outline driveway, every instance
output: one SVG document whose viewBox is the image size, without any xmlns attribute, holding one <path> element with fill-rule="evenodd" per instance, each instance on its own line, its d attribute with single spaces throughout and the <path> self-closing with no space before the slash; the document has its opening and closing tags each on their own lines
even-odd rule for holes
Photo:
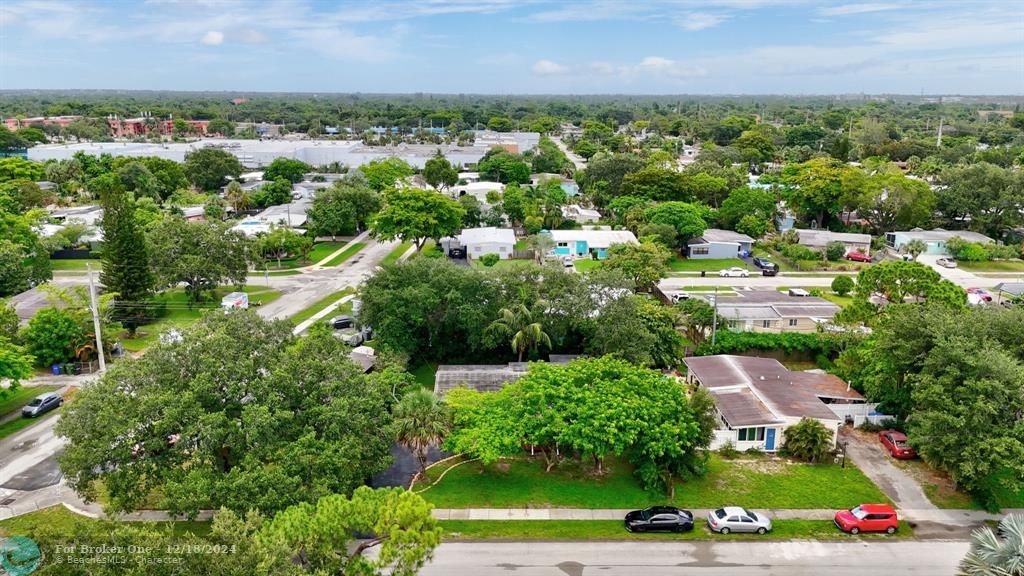
<svg viewBox="0 0 1024 576">
<path fill-rule="evenodd" d="M 937 510 L 936 506 L 929 500 L 916 480 L 892 462 L 891 456 L 885 451 L 874 436 L 844 428 L 841 431 L 841 440 L 847 442 L 847 454 L 866 476 L 870 479 L 900 508 L 906 510 Z"/>
<path fill-rule="evenodd" d="M 917 261 L 930 267 L 937 271 L 941 277 L 963 287 L 982 286 L 987 284 L 986 280 L 982 279 L 970 272 L 959 268 L 948 268 L 938 265 L 937 260 L 942 256 L 925 254 L 918 255 Z"/>
</svg>

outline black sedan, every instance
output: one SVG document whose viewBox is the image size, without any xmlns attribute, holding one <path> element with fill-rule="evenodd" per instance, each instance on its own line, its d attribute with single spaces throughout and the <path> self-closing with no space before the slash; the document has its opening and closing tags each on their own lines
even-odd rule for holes
<svg viewBox="0 0 1024 576">
<path fill-rule="evenodd" d="M 645 509 L 629 512 L 624 520 L 626 530 L 632 532 L 670 531 L 675 532 L 682 532 L 692 530 L 694 526 L 693 521 L 693 514 L 689 511 L 667 506 L 657 506 Z"/>
</svg>

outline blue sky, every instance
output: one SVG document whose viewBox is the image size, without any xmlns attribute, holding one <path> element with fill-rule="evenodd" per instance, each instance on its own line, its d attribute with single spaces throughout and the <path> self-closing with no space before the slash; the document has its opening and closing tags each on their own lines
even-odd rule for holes
<svg viewBox="0 0 1024 576">
<path fill-rule="evenodd" d="M 1024 94 L 1024 0 L 971 0 L 829 2 L 821 0 L 578 0 L 553 3 L 524 0 L 442 0 L 354 2 L 321 2 L 309 0 L 1 0 L 0 5 L 0 89 L 39 88 L 78 88 L 332 92 L 735 94 L 909 93 Z"/>
</svg>

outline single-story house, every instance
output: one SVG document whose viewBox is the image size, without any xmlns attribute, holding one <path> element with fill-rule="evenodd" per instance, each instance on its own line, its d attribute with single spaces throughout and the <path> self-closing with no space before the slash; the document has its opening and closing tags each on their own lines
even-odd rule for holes
<svg viewBox="0 0 1024 576">
<path fill-rule="evenodd" d="M 578 258 L 596 257 L 598 259 L 607 259 L 607 250 L 611 245 L 626 243 L 637 243 L 637 239 L 632 232 L 624 230 L 553 230 L 549 232 L 555 244 L 552 254 L 563 256 L 572 256 Z"/>
<path fill-rule="evenodd" d="M 695 259 L 723 259 L 743 257 L 751 253 L 754 239 L 747 235 L 732 231 L 717 229 L 708 229 L 700 236 L 690 240 L 687 244 L 687 257 Z"/>
<path fill-rule="evenodd" d="M 597 210 L 583 208 L 578 205 L 566 205 L 561 208 L 563 218 L 574 221 L 581 224 L 598 222 L 602 216 Z"/>
<path fill-rule="evenodd" d="M 58 224 L 65 224 L 74 223 L 83 224 L 89 226 L 99 226 L 101 220 L 103 215 L 103 207 L 96 205 L 80 206 L 54 209 L 49 212 L 48 218 Z"/>
<path fill-rule="evenodd" d="M 459 387 L 464 387 L 479 391 L 490 392 L 499 390 L 506 384 L 513 382 L 525 374 L 529 369 L 530 362 L 511 362 L 505 365 L 439 365 L 435 377 L 434 394 L 441 398 L 450 390 Z M 578 357 L 575 355 L 565 355 L 551 354 L 548 361 L 553 364 L 567 364 Z"/>
<path fill-rule="evenodd" d="M 978 232 L 962 230 L 950 231 L 941 229 L 925 230 L 917 228 L 909 231 L 898 231 L 886 233 L 886 244 L 893 249 L 900 251 L 908 243 L 914 240 L 921 240 L 927 247 L 926 254 L 945 256 L 949 254 L 945 243 L 956 236 L 968 242 L 990 244 L 994 240 Z"/>
<path fill-rule="evenodd" d="M 787 293 L 771 290 L 739 291 L 736 296 L 718 296 L 717 301 L 718 315 L 728 323 L 724 328 L 739 331 L 766 332 L 815 332 L 820 325 L 828 322 L 841 310 L 839 306 L 825 299 L 811 296 L 793 296 Z M 692 297 L 702 298 L 713 304 L 713 295 L 702 293 L 698 296 L 695 292 Z"/>
<path fill-rule="evenodd" d="M 482 204 L 489 204 L 487 201 L 487 193 L 492 192 L 504 193 L 505 185 L 498 182 L 482 181 L 478 181 L 465 184 L 457 184 L 451 188 L 452 193 L 457 197 L 468 195 L 473 196 Z"/>
<path fill-rule="evenodd" d="M 828 230 L 795 229 L 800 237 L 799 244 L 815 250 L 823 250 L 828 243 L 837 241 L 844 244 L 846 254 L 853 252 L 860 252 L 866 255 L 870 255 L 871 243 L 871 236 L 867 234 L 833 232 Z"/>
<path fill-rule="evenodd" d="M 688 369 L 686 380 L 689 384 L 705 388 L 714 400 L 720 425 L 710 446 L 715 450 L 730 442 L 738 451 L 753 448 L 775 453 L 784 443 L 784 430 L 805 418 L 819 420 L 832 434 L 832 445 L 836 442 L 839 428 L 848 417 L 856 424 L 874 415 L 875 405 L 868 404 L 863 396 L 836 376 L 817 372 L 793 372 L 774 359 L 729 355 L 685 358 L 684 362 Z"/>
<path fill-rule="evenodd" d="M 187 221 L 200 221 L 205 220 L 205 206 L 187 206 L 185 207 L 181 207 L 182 216 Z"/>
<path fill-rule="evenodd" d="M 464 229 L 457 237 L 460 245 L 466 249 L 467 258 L 476 259 L 488 254 L 497 254 L 500 259 L 511 259 L 516 240 L 513 230 L 505 228 L 484 227 Z"/>
</svg>

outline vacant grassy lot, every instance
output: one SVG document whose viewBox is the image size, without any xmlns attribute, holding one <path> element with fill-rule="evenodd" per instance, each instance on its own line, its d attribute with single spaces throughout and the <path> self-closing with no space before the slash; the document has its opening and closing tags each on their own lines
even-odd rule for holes
<svg viewBox="0 0 1024 576">
<path fill-rule="evenodd" d="M 487 467 L 475 462 L 462 465 L 449 472 L 440 483 L 421 494 L 439 508 L 494 507 L 516 507 L 637 508 L 665 502 L 665 495 L 643 490 L 633 475 L 629 463 L 610 460 L 606 473 L 598 477 L 593 475 L 591 466 L 568 462 L 546 474 L 540 462 L 522 459 L 503 461 Z M 863 502 L 886 502 L 886 497 L 857 468 L 849 465 L 845 469 L 832 465 L 807 465 L 776 458 L 745 457 L 729 461 L 712 454 L 707 476 L 688 482 L 677 482 L 674 504 L 682 507 L 703 508 L 719 506 L 727 503 L 755 508 L 844 508 Z M 441 473 L 439 466 L 430 470 L 432 479 Z"/>
<path fill-rule="evenodd" d="M 20 516 L 0 521 L 0 534 L 6 537 L 21 535 L 30 535 L 35 531 L 42 527 L 53 529 L 63 534 L 71 534 L 76 525 L 94 523 L 99 521 L 72 513 L 63 507 L 58 505 Z M 163 526 L 170 525 L 172 530 L 178 534 L 192 533 L 198 535 L 206 535 L 210 530 L 210 523 L 197 521 L 157 522 L 156 524 Z"/>
<path fill-rule="evenodd" d="M 335 266 L 339 265 L 347 260 L 364 248 L 366 244 L 359 242 L 357 242 L 341 253 L 327 262 L 324 266 Z"/>
<path fill-rule="evenodd" d="M 355 292 L 353 288 L 349 287 L 339 291 L 335 292 L 323 298 L 307 308 L 290 317 L 293 324 L 297 325 L 307 320 L 333 303 L 346 296 Z M 342 314 L 351 313 L 352 309 L 351 300 L 336 309 L 337 314 Z"/>
<path fill-rule="evenodd" d="M 1015 259 L 1013 260 L 1000 260 L 981 262 L 958 261 L 959 267 L 969 271 L 988 272 L 1024 272 L 1024 260 Z"/>
<path fill-rule="evenodd" d="M 138 328 L 135 338 L 128 338 L 125 332 L 118 339 L 128 351 L 140 351 L 157 342 L 160 334 L 172 328 L 184 328 L 195 322 L 207 311 L 220 309 L 220 300 L 225 295 L 238 289 L 235 287 L 223 286 L 216 289 L 211 299 L 198 303 L 190 303 L 182 288 L 162 292 L 153 299 L 153 314 L 157 314 L 161 303 L 166 304 L 166 315 L 159 317 L 154 316 L 154 322 Z M 257 301 L 267 305 L 281 296 L 280 292 L 266 287 L 254 286 L 246 286 L 241 290 L 250 295 L 250 306 L 254 306 Z"/>
<path fill-rule="evenodd" d="M 685 259 L 675 256 L 669 263 L 670 269 L 675 272 L 698 272 L 702 271 L 715 272 L 734 267 L 738 267 L 746 269 L 751 269 L 744 261 L 737 258 L 725 259 Z"/>
<path fill-rule="evenodd" d="M 747 534 L 715 534 L 706 529 L 702 518 L 695 518 L 694 530 L 682 533 L 631 533 L 625 530 L 622 521 L 614 520 L 585 521 L 571 520 L 524 520 L 500 521 L 452 520 L 439 522 L 445 533 L 444 540 L 572 540 L 576 541 L 597 540 L 675 540 L 816 539 L 907 538 L 913 537 L 913 530 L 906 524 L 895 535 L 877 534 L 852 536 L 839 531 L 832 522 L 827 520 L 773 520 L 773 531 L 767 535 Z"/>
<path fill-rule="evenodd" d="M 386 256 L 381 260 L 380 265 L 383 265 L 396 262 L 408 250 L 413 247 L 413 242 L 402 242 Z"/>
<path fill-rule="evenodd" d="M 314 244 L 312 249 L 305 260 L 300 256 L 280 260 L 280 267 L 277 259 L 268 259 L 264 261 L 266 266 L 270 271 L 297 268 L 307 266 L 316 263 L 325 258 L 338 249 L 347 243 L 343 241 L 325 241 Z"/>
<path fill-rule="evenodd" d="M 102 265 L 101 259 L 51 259 L 50 262 L 51 269 L 54 271 L 86 271 L 90 264 L 94 271 L 99 272 Z"/>
</svg>

